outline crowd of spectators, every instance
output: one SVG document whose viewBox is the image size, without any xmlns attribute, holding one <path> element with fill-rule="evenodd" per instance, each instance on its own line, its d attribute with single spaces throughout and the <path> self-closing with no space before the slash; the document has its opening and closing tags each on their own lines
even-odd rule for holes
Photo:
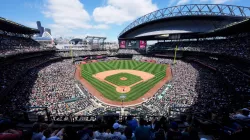
<svg viewBox="0 0 250 140">
<path fill-rule="evenodd" d="M 103 114 L 107 111 L 120 111 L 120 108 L 113 107 L 103 104 L 90 94 L 86 88 L 84 88 L 84 85 L 78 84 L 74 79 L 74 75 L 75 67 L 70 60 L 65 60 L 60 62 L 50 63 L 51 62 L 46 63 L 34 68 L 26 73 L 22 78 L 20 82 L 10 91 L 8 95 L 4 100 L 1 105 L 1 110 L 2 114 L 9 115 L 13 114 L 13 110 L 26 110 L 25 106 L 26 107 L 47 107 L 51 115 L 68 115 L 72 114 L 83 115 L 93 115 L 100 114 L 101 109 Z M 43 57 L 39 57 L 30 61 L 26 61 L 19 64 L 17 61 L 16 66 L 24 66 L 28 66 L 22 69 L 19 70 L 25 70 L 36 64 L 39 64 L 39 61 L 43 62 L 49 59 Z M 3 70 L 5 76 L 10 75 L 12 71 L 17 73 L 19 72 L 15 69 L 6 69 L 6 71 Z M 40 110 L 39 109 L 30 108 L 29 111 Z M 10 79 L 5 78 L 5 81 L 10 81 Z M 116 57 L 111 59 L 117 59 Z"/>
<path fill-rule="evenodd" d="M 47 124 L 40 116 L 38 122 L 34 123 L 31 129 L 19 129 L 14 126 L 11 120 L 2 117 L 0 118 L 3 123 L 0 126 L 0 139 L 21 140 L 25 140 L 29 139 L 34 140 L 46 140 L 44 139 L 53 140 L 66 140 L 71 139 L 78 140 L 131 140 L 135 139 L 140 140 L 163 140 L 167 139 L 169 140 L 173 139 L 180 140 L 188 140 L 190 139 L 195 140 L 199 140 L 200 137 L 197 130 L 194 126 L 183 128 L 179 128 L 178 123 L 174 121 L 171 122 L 164 117 L 159 118 L 161 119 L 154 118 L 148 121 L 143 118 L 137 119 L 130 116 L 121 120 L 114 116 L 108 116 L 104 117 L 100 116 L 97 120 L 95 120 L 91 126 L 80 126 L 76 127 L 68 126 L 61 128 L 56 126 L 54 122 Z"/>
<path fill-rule="evenodd" d="M 248 36 L 245 37 L 237 38 L 224 39 L 210 40 L 191 41 L 169 42 L 159 42 L 154 45 L 150 50 L 154 52 L 155 51 L 160 52 L 168 50 L 175 50 L 176 46 L 178 46 L 178 50 L 181 51 L 182 51 L 203 52 L 215 54 L 221 54 L 243 58 L 248 59 L 250 58 L 250 50 L 248 46 L 249 46 L 250 37 Z"/>
<path fill-rule="evenodd" d="M 130 49 L 119 49 L 117 53 L 121 55 L 138 55 L 141 53 L 137 51 L 138 50 Z"/>
<path fill-rule="evenodd" d="M 28 72 L 24 78 L 23 76 L 22 82 L 17 85 L 9 94 L 10 99 L 5 101 L 10 101 L 13 105 L 7 104 L 7 107 L 20 108 L 24 106 L 34 106 L 38 107 L 47 106 L 51 114 L 66 115 L 70 114 L 70 113 L 79 111 L 81 108 L 85 108 L 92 103 L 86 99 L 86 96 L 80 92 L 77 88 L 75 84 L 74 78 L 74 74 L 75 68 L 71 61 L 67 60 L 63 60 L 65 61 L 53 63 L 48 65 L 44 64 L 37 67 Z M 5 109 L 4 105 L 1 109 Z"/>
<path fill-rule="evenodd" d="M 34 52 L 46 50 L 50 50 L 54 48 L 47 48 L 41 47 L 41 45 L 37 42 L 34 40 L 30 38 L 20 37 L 10 36 L 0 35 L 0 56 L 8 55 L 12 55 L 22 53 L 30 52 Z"/>
<path fill-rule="evenodd" d="M 219 61 L 215 59 L 209 58 L 204 58 L 196 57 L 192 56 L 194 57 L 189 57 L 189 59 L 190 59 L 205 65 L 216 70 L 220 72 L 220 73 L 225 79 L 229 84 L 233 86 L 235 91 L 242 94 L 249 94 L 250 92 L 250 85 L 247 83 L 250 83 L 250 76 L 244 73 L 239 70 L 232 64 L 226 64 L 223 62 Z"/>
<path fill-rule="evenodd" d="M 230 82 L 234 82 L 232 87 L 237 91 L 245 92 L 248 91 L 248 78 L 240 73 L 232 75 L 222 72 L 222 76 L 215 72 L 211 72 L 209 69 L 202 67 L 197 62 L 188 62 L 177 60 L 177 63 L 172 67 L 173 78 L 170 83 L 166 83 L 152 98 L 147 100 L 146 102 L 139 106 L 127 108 L 124 110 L 129 110 L 128 114 L 134 111 L 149 112 L 151 114 L 156 116 L 161 115 L 170 115 L 169 108 L 178 108 L 183 112 L 188 109 L 192 109 L 192 111 L 201 111 L 202 109 L 207 107 L 212 108 L 217 112 L 231 104 L 232 94 L 226 86 L 225 81 L 222 77 L 224 76 Z M 44 64 L 38 67 L 34 68 L 23 77 L 22 82 L 12 89 L 9 95 L 9 100 L 6 99 L 6 104 L 12 108 L 20 108 L 23 106 L 47 106 L 52 115 L 67 115 L 71 114 L 86 115 L 95 115 L 101 112 L 105 113 L 108 110 L 116 112 L 120 110 L 114 107 L 111 107 L 100 102 L 88 92 L 84 85 L 78 84 L 74 79 L 74 75 L 75 67 L 70 60 L 64 60 L 59 62 L 48 64 Z M 8 81 L 15 80 L 5 77 L 8 76 L 18 74 L 18 70 L 22 71 L 37 63 L 42 60 L 44 61 L 49 58 L 41 57 L 28 61 L 17 63 L 15 70 L 10 66 L 3 70 L 3 76 L 2 88 L 6 88 Z M 173 59 L 167 59 L 150 57 L 146 57 L 139 55 L 135 55 L 132 59 L 141 61 L 146 60 L 154 60 L 158 63 L 163 64 L 173 64 Z M 113 57 L 108 57 L 105 61 L 116 60 L 119 58 Z M 233 79 L 233 76 L 238 76 L 238 75 L 243 77 L 239 79 Z M 8 100 L 13 103 L 13 105 L 7 104 Z M 6 107 L 2 106 L 2 110 L 6 110 Z M 207 63 L 210 61 L 204 61 Z M 10 109 L 6 111 L 12 111 Z M 217 66 L 212 64 L 210 65 Z"/>
<path fill-rule="evenodd" d="M 73 57 L 71 56 L 76 57 L 84 56 L 95 55 L 108 55 L 111 53 L 108 51 L 89 51 L 79 50 L 75 50 L 71 52 L 70 50 L 65 51 L 67 50 L 65 50 L 61 51 L 63 50 L 58 50 L 56 54 L 57 56 L 66 57 Z"/>
<path fill-rule="evenodd" d="M 192 108 L 192 111 L 200 111 L 205 108 L 214 108 L 214 110 L 218 111 L 222 109 L 231 103 L 231 94 L 226 94 L 227 90 L 226 91 L 225 86 L 219 76 L 207 69 L 202 67 L 195 63 L 186 62 L 178 60 L 175 65 L 171 66 L 172 70 L 173 78 L 170 83 L 165 84 L 154 96 L 154 97 L 144 104 L 146 106 L 153 109 L 157 115 L 166 115 L 171 112 L 168 112 L 169 108 L 177 108 L 183 112 L 188 109 Z M 149 56 L 148 60 L 155 60 L 159 63 L 163 63 L 170 64 L 174 61 L 169 59 L 150 58 Z M 147 59 L 146 57 L 137 56 L 132 59 L 139 60 Z"/>
<path fill-rule="evenodd" d="M 185 111 L 186 109 L 190 109 L 194 112 L 202 112 L 209 111 L 207 107 L 216 112 L 222 112 L 226 108 L 230 108 L 231 112 L 235 107 L 233 106 L 240 101 L 235 101 L 235 92 L 239 97 L 242 93 L 246 95 L 249 93 L 249 76 L 243 73 L 236 69 L 232 66 L 221 63 L 213 59 L 206 59 L 197 57 L 193 57 L 188 60 L 194 60 L 188 62 L 177 60 L 176 64 L 171 67 L 172 69 L 173 78 L 170 83 L 169 83 L 164 86 L 156 93 L 154 97 L 144 104 L 149 108 L 153 108 L 156 114 L 157 113 L 161 115 L 168 113 L 169 108 L 179 108 L 178 111 Z M 173 63 L 173 60 L 167 59 L 163 59 L 139 56 L 136 56 L 132 59 L 139 60 L 147 59 L 151 60 L 155 60 L 160 63 L 164 63 L 169 64 Z M 161 112 L 161 110 L 167 110 L 166 112 Z M 200 65 L 208 66 L 205 68 Z M 210 71 L 208 67 L 211 67 Z"/>
<path fill-rule="evenodd" d="M 115 42 L 104 42 L 104 48 L 107 50 L 114 50 L 115 51 L 119 49 L 119 45 Z"/>
<path fill-rule="evenodd" d="M 190 57 L 186 60 L 177 60 L 175 64 L 171 66 L 173 78 L 170 82 L 165 84 L 152 98 L 148 99 L 141 105 L 133 107 L 125 107 L 123 112 L 126 114 L 132 114 L 132 112 L 138 112 L 133 115 L 139 114 L 144 115 L 176 117 L 181 114 L 176 112 L 199 114 L 195 116 L 202 118 L 211 119 L 213 118 L 206 116 L 212 112 L 218 116 L 225 116 L 225 114 L 235 112 L 237 101 L 235 101 L 235 92 L 243 93 L 247 94 L 249 91 L 249 77 L 232 66 L 220 62 L 215 60 L 196 57 Z M 74 79 L 74 75 L 75 67 L 71 61 L 72 60 L 64 60 L 53 63 L 46 63 L 34 68 L 27 73 L 22 79 L 9 93 L 9 94 L 1 104 L 1 113 L 7 115 L 12 114 L 15 109 L 24 109 L 25 106 L 47 106 L 49 111 L 52 116 L 77 115 L 95 115 L 104 114 L 109 111 L 117 113 L 122 111 L 120 107 L 112 107 L 104 104 L 91 95 L 84 86 L 77 83 Z M 1 83 L 3 88 L 7 87 L 7 83 L 14 80 L 13 75 L 17 75 L 37 64 L 49 60 L 50 56 L 44 56 L 31 59 L 27 61 L 17 61 L 14 66 L 6 64 L 2 68 L 3 74 L 1 79 L 5 79 Z M 138 61 L 149 60 L 154 60 L 158 63 L 163 64 L 173 64 L 173 60 L 153 57 L 147 57 L 140 55 L 134 55 L 133 59 Z M 246 109 L 245 108 L 242 114 L 231 115 L 231 119 L 247 118 L 245 116 Z M 207 125 L 206 121 L 197 118 L 196 122 L 201 125 Z M 108 57 L 105 61 L 116 60 L 119 58 L 113 57 Z M 228 128 L 224 128 L 221 130 L 228 130 L 231 126 Z M 13 76 L 8 78 L 9 75 Z"/>
<path fill-rule="evenodd" d="M 42 63 L 52 58 L 52 56 L 50 55 L 48 56 L 44 56 L 36 57 L 32 59 L 18 60 L 13 63 L 2 63 L 0 66 L 0 92 L 8 87 L 11 83 L 16 81 L 19 76 L 20 76 L 26 71 L 31 68 L 35 65 L 41 63 Z"/>
<path fill-rule="evenodd" d="M 239 139 L 243 139 L 248 136 L 250 115 L 249 114 L 250 110 L 247 108 L 243 108 L 233 114 L 220 116 L 213 113 L 208 114 L 211 118 L 206 119 L 194 116 L 182 115 L 178 118 L 173 119 L 167 118 L 165 116 L 148 119 L 145 119 L 145 116 L 138 117 L 134 117 L 130 115 L 121 119 L 115 115 L 99 115 L 96 119 L 92 121 L 91 125 L 83 124 L 79 124 L 75 126 L 68 125 L 63 127 L 57 124 L 56 120 L 51 123 L 45 122 L 43 117 L 39 116 L 37 121 L 33 125 L 31 129 L 27 128 L 19 128 L 8 118 L 0 116 L 1 123 L 0 124 L 0 139 L 17 140 L 46 140 L 44 139 L 53 140 L 68 140 L 72 139 L 77 140 L 148 140 L 200 140 L 213 139 L 211 138 L 222 140 L 226 139 L 230 140 Z"/>
</svg>

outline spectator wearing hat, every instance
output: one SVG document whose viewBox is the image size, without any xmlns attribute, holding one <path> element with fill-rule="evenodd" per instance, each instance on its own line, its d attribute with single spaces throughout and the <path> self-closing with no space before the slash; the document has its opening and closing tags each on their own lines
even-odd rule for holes
<svg viewBox="0 0 250 140">
<path fill-rule="evenodd" d="M 122 126 L 118 123 L 114 123 L 113 125 L 113 129 L 114 131 L 111 136 L 110 139 L 115 140 L 126 140 L 126 136 L 120 133 L 122 132 L 119 132 L 119 128 Z"/>
</svg>

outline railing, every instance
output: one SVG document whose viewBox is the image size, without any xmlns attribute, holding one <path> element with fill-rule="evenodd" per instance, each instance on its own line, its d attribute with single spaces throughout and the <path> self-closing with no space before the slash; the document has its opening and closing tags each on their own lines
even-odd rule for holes
<svg viewBox="0 0 250 140">
<path fill-rule="evenodd" d="M 28 107 L 26 108 L 30 111 L 23 111 L 23 116 L 24 114 L 25 121 L 30 122 L 35 122 L 42 118 L 47 122 L 53 121 L 56 122 L 68 122 L 72 123 L 85 122 L 95 121 L 99 119 L 100 118 L 104 119 L 109 118 L 114 118 L 117 120 L 126 120 L 128 116 L 132 116 L 136 119 L 144 118 L 146 121 L 150 121 L 153 119 L 159 119 L 163 116 L 154 116 L 149 114 L 137 115 L 121 115 L 116 113 L 112 114 L 98 115 L 72 115 L 74 114 L 68 115 L 50 115 L 49 111 L 48 111 L 47 107 Z M 185 114 L 188 112 L 184 112 L 180 110 L 183 109 L 188 109 L 188 107 L 170 107 L 169 109 L 169 113 L 164 117 L 168 118 L 171 116 L 180 116 L 181 114 Z"/>
<path fill-rule="evenodd" d="M 191 112 L 182 111 L 182 109 L 188 109 L 191 107 L 169 107 L 169 112 L 168 116 L 171 117 L 176 117 L 181 115 L 182 114 L 190 113 Z"/>
</svg>

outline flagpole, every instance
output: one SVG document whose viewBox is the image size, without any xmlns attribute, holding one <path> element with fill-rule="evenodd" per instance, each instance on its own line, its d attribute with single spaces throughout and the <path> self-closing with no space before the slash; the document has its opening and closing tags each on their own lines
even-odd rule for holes
<svg viewBox="0 0 250 140">
<path fill-rule="evenodd" d="M 178 46 L 176 45 L 174 58 L 174 64 L 176 64 L 176 56 L 178 48 Z"/>
</svg>

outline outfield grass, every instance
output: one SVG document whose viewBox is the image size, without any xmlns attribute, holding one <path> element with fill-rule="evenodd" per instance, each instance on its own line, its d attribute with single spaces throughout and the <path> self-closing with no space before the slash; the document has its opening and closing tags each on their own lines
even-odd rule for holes
<svg viewBox="0 0 250 140">
<path fill-rule="evenodd" d="M 138 76 L 132 74 L 126 73 L 119 73 L 117 74 L 116 74 L 106 77 L 105 80 L 114 84 L 118 86 L 128 86 L 133 84 L 142 80 L 142 78 Z M 126 80 L 120 80 L 120 78 L 121 78 L 124 77 L 128 79 Z"/>
<path fill-rule="evenodd" d="M 81 75 L 93 85 L 97 90 L 103 94 L 103 96 L 109 99 L 117 101 L 121 101 L 120 96 L 124 94 L 122 94 L 118 92 L 116 92 L 115 87 L 112 86 L 107 83 L 100 81 L 92 77 L 92 75 L 101 72 L 109 70 L 122 69 L 129 69 L 138 70 L 150 73 L 154 75 L 155 75 L 155 77 L 145 82 L 140 83 L 132 87 L 130 91 L 126 93 L 126 97 L 125 101 L 130 101 L 135 100 L 142 96 L 143 95 L 153 87 L 157 83 L 165 77 L 166 73 L 166 65 L 157 64 L 153 63 L 142 62 L 131 60 L 114 60 L 116 61 L 103 62 L 99 62 L 81 65 Z M 129 77 L 125 76 L 123 76 L 127 78 Z"/>
</svg>

